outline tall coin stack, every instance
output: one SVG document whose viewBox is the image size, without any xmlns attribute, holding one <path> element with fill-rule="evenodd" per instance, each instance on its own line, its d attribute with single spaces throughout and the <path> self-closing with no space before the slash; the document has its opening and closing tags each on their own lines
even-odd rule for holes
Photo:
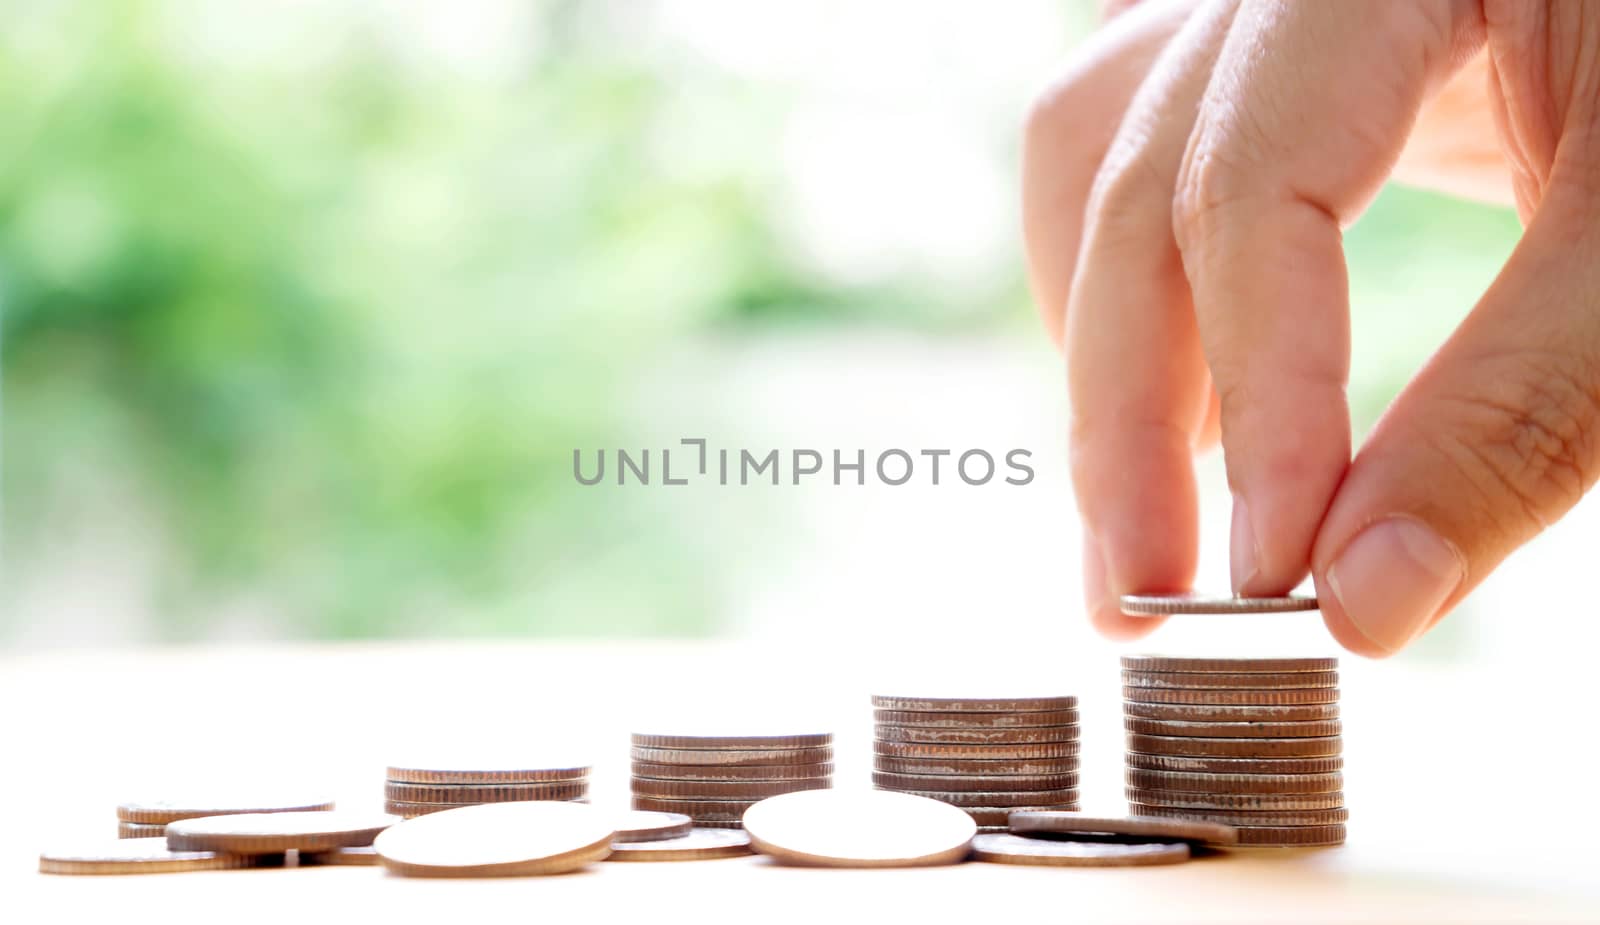
<svg viewBox="0 0 1600 925">
<path fill-rule="evenodd" d="M 1332 658 L 1287 658 L 1255 659 L 1124 656 L 1123 668 L 1127 798 L 1133 814 L 1210 820 L 1238 827 L 1240 845 L 1283 847 L 1343 844 L 1348 813 L 1343 803 L 1337 660 Z"/>
<path fill-rule="evenodd" d="M 587 802 L 590 767 L 585 765 L 526 766 L 427 766 L 405 765 L 388 767 L 385 791 L 385 810 L 390 814 L 408 818 L 458 807 L 488 803 L 550 800 Z"/>
<path fill-rule="evenodd" d="M 881 695 L 873 697 L 875 722 L 873 783 L 876 788 L 924 796 L 954 805 L 970 813 L 982 831 L 1003 832 L 1012 810 L 1078 810 L 1079 727 L 1075 696 L 997 699 L 925 698 Z"/>
<path fill-rule="evenodd" d="M 698 827 L 741 828 L 744 811 L 761 799 L 797 791 L 832 787 L 833 757 L 831 733 L 743 736 L 695 736 L 634 733 L 631 738 L 633 809 L 688 814 Z"/>
</svg>

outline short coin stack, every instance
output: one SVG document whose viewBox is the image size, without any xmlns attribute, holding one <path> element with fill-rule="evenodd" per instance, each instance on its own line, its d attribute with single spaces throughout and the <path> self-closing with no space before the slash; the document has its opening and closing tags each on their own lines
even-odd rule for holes
<svg viewBox="0 0 1600 925">
<path fill-rule="evenodd" d="M 1342 844 L 1348 812 L 1344 804 L 1336 658 L 1280 658 L 1260 659 L 1127 656 L 1122 659 L 1127 743 L 1126 794 L 1135 815 L 1201 819 L 1236 826 L 1241 846 L 1293 847 Z"/>
<path fill-rule="evenodd" d="M 334 809 L 334 802 L 319 795 L 300 795 L 285 797 L 217 795 L 183 800 L 134 801 L 120 804 L 117 809 L 119 838 L 126 839 L 154 837 L 165 837 L 166 825 L 180 820 L 232 814 L 325 811 Z"/>
<path fill-rule="evenodd" d="M 409 818 L 457 807 L 489 803 L 535 801 L 588 801 L 590 767 L 582 764 L 488 766 L 391 765 L 387 771 L 385 811 L 393 815 Z"/>
<path fill-rule="evenodd" d="M 631 738 L 633 809 L 680 813 L 690 816 L 697 827 L 740 828 L 744 811 L 764 798 L 805 790 L 825 789 L 832 786 L 832 735 L 828 733 L 742 736 L 679 735 L 635 733 Z"/>
<path fill-rule="evenodd" d="M 1021 810 L 1077 810 L 1078 801 L 1079 730 L 1075 696 L 992 699 L 952 699 L 878 695 L 871 698 L 875 709 L 874 767 L 873 780 L 876 789 L 908 793 L 947 802 L 970 813 L 982 832 L 1004 832 L 1010 812 Z"/>
</svg>

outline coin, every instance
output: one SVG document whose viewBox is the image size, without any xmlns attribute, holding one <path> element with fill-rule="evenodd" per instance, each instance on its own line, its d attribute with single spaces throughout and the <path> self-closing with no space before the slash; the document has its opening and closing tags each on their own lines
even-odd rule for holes
<svg viewBox="0 0 1600 925">
<path fill-rule="evenodd" d="M 634 776 L 631 785 L 632 793 L 641 796 L 685 800 L 726 799 L 760 799 L 800 790 L 827 788 L 832 785 L 830 780 L 730 781 L 693 781 L 659 780 Z"/>
<path fill-rule="evenodd" d="M 1340 714 L 1338 704 L 1272 705 L 1226 705 L 1149 703 L 1134 701 L 1124 701 L 1123 710 L 1125 717 L 1188 722 L 1295 722 L 1337 720 Z"/>
<path fill-rule="evenodd" d="M 951 791 L 1004 790 L 1051 790 L 1077 787 L 1079 778 L 1076 772 L 1051 775 L 1016 776 L 934 775 L 917 775 L 875 772 L 872 776 L 873 784 L 881 789 Z"/>
<path fill-rule="evenodd" d="M 749 835 L 742 830 L 695 827 L 685 835 L 671 839 L 639 843 L 614 843 L 612 854 L 607 857 L 607 861 L 677 861 L 704 860 L 748 855 L 752 853 Z"/>
<path fill-rule="evenodd" d="M 816 790 L 783 795 L 759 802 L 745 813 L 744 823 L 754 849 L 783 863 L 843 867 L 903 867 L 947 864 L 961 861 L 968 855 L 975 830 L 974 820 L 959 809 L 931 799 L 886 791 L 854 790 Z"/>
<path fill-rule="evenodd" d="M 592 768 L 587 764 L 572 763 L 569 759 L 549 764 L 491 761 L 484 764 L 409 764 L 388 766 L 387 776 L 390 781 L 400 783 L 430 784 L 495 785 L 522 784 L 582 780 L 590 774 Z"/>
<path fill-rule="evenodd" d="M 1278 757 L 1295 758 L 1332 756 L 1340 753 L 1343 744 L 1338 736 L 1287 739 L 1251 738 L 1178 737 L 1130 734 L 1127 737 L 1128 749 L 1135 752 L 1206 757 L 1237 757 L 1260 758 Z"/>
<path fill-rule="evenodd" d="M 1079 727 L 1075 725 L 1063 726 L 1006 728 L 963 727 L 925 727 L 895 726 L 878 724 L 875 734 L 877 741 L 940 744 L 971 744 L 975 745 L 1049 743 L 1078 741 Z"/>
<path fill-rule="evenodd" d="M 881 755 L 874 755 L 874 767 L 877 771 L 918 775 L 968 775 L 984 777 L 997 776 L 1002 777 L 1075 773 L 1079 767 L 1079 759 L 1076 754 L 1059 758 L 1011 759 L 969 758 L 900 757 Z"/>
<path fill-rule="evenodd" d="M 1078 710 L 1065 710 L 1011 713 L 943 712 L 918 712 L 878 709 L 874 711 L 875 723 L 900 726 L 947 728 L 1008 728 L 1077 725 L 1079 721 Z"/>
<path fill-rule="evenodd" d="M 658 812 L 639 810 L 630 810 L 614 814 L 612 824 L 615 831 L 613 844 L 652 842 L 678 838 L 689 834 L 694 822 L 688 815 L 674 812 Z"/>
<path fill-rule="evenodd" d="M 1028 837 L 1009 834 L 978 834 L 973 841 L 973 859 L 980 861 L 1021 865 L 1086 867 L 1141 866 L 1180 863 L 1189 860 L 1190 850 L 1187 843 L 1120 843 L 1077 841 Z"/>
<path fill-rule="evenodd" d="M 1249 812 L 1245 811 L 1229 812 L 1156 806 L 1130 803 L 1131 811 L 1139 815 L 1152 815 L 1170 818 L 1183 818 L 1219 822 L 1241 828 L 1256 827 L 1318 826 L 1343 823 L 1348 819 L 1348 810 L 1344 808 L 1313 810 L 1273 812 L 1263 811 Z"/>
<path fill-rule="evenodd" d="M 963 808 L 979 826 L 1006 826 L 1012 814 L 1020 812 L 1075 812 L 1079 810 L 1079 805 L 1076 801 L 1067 803 L 1042 805 L 991 807 L 986 808 L 968 807 Z"/>
<path fill-rule="evenodd" d="M 1126 780 L 1131 786 L 1159 790 L 1170 790 L 1205 793 L 1321 793 L 1337 791 L 1342 788 L 1343 776 L 1338 772 L 1318 774 L 1256 774 L 1250 773 L 1230 774 L 1173 772 L 1130 769 L 1126 772 Z"/>
<path fill-rule="evenodd" d="M 1078 755 L 1080 745 L 1078 741 L 1019 744 L 941 744 L 874 741 L 873 746 L 875 754 L 901 758 L 992 759 L 1006 758 L 1014 759 L 1068 758 Z"/>
<path fill-rule="evenodd" d="M 176 851 L 221 851 L 236 854 L 267 854 L 294 850 L 311 852 L 371 844 L 377 834 L 396 822 L 392 816 L 340 811 L 323 811 L 224 815 L 180 820 L 167 825 L 166 836 L 168 847 Z"/>
<path fill-rule="evenodd" d="M 1243 774 L 1321 774 L 1339 771 L 1343 763 L 1342 756 L 1298 758 L 1238 758 L 1162 755 L 1128 752 L 1125 757 L 1129 769 L 1204 773 Z"/>
<path fill-rule="evenodd" d="M 762 765 L 750 766 L 728 765 L 685 765 L 632 761 L 631 768 L 633 776 L 665 780 L 701 781 L 776 780 L 809 780 L 826 779 L 833 774 L 834 764 L 826 762 L 801 765 Z"/>
<path fill-rule="evenodd" d="M 833 750 L 829 747 L 781 749 L 664 749 L 644 747 L 635 747 L 630 750 L 633 761 L 683 765 L 758 766 L 787 766 L 826 763 L 833 761 Z"/>
<path fill-rule="evenodd" d="M 384 802 L 384 812 L 391 815 L 407 818 L 448 810 L 463 805 L 480 805 L 473 804 L 414 803 L 390 800 Z"/>
<path fill-rule="evenodd" d="M 375 848 L 371 846 L 354 846 L 319 852 L 307 852 L 299 854 L 299 863 L 303 866 L 377 866 L 380 862 Z"/>
<path fill-rule="evenodd" d="M 456 808 L 402 822 L 379 835 L 374 845 L 386 869 L 407 876 L 449 877 L 478 877 L 553 874 L 572 871 L 609 855 L 615 831 L 610 813 L 572 802 L 534 801 L 490 804 Z"/>
<path fill-rule="evenodd" d="M 639 796 L 633 796 L 632 803 L 633 809 L 661 812 L 675 812 L 691 816 L 698 826 L 708 821 L 737 823 L 741 821 L 745 811 L 759 801 L 755 799 L 735 800 L 678 800 Z"/>
<path fill-rule="evenodd" d="M 1341 723 L 1337 720 L 1290 722 L 1198 722 L 1148 719 L 1137 717 L 1126 717 L 1124 723 L 1125 729 L 1130 732 L 1154 735 L 1184 737 L 1251 738 L 1285 738 L 1338 736 L 1342 732 Z"/>
<path fill-rule="evenodd" d="M 1040 833 L 1145 838 L 1156 840 L 1192 842 L 1220 846 L 1237 844 L 1238 834 L 1234 826 L 1197 819 L 1171 819 L 1147 816 L 1128 816 L 1112 817 L 1091 815 L 1075 812 L 1016 812 L 1011 814 L 1009 824 L 1011 831 L 1020 834 Z"/>
<path fill-rule="evenodd" d="M 1123 684 L 1128 687 L 1187 690 L 1201 689 L 1248 690 L 1272 690 L 1334 688 L 1338 683 L 1338 671 L 1271 673 L 1174 672 L 1164 673 L 1132 671 L 1124 669 L 1122 673 Z"/>
<path fill-rule="evenodd" d="M 1343 807 L 1343 793 L 1339 791 L 1304 794 L 1207 793 L 1127 787 L 1124 794 L 1131 803 L 1178 808 L 1189 808 L 1220 811 L 1289 811 L 1334 809 Z"/>
<path fill-rule="evenodd" d="M 1076 787 L 1042 791 L 923 791 L 901 790 L 897 791 L 936 800 L 957 806 L 985 808 L 996 808 L 1015 805 L 1062 804 L 1077 802 L 1079 795 Z"/>
<path fill-rule="evenodd" d="M 1346 838 L 1346 827 L 1342 824 L 1318 826 L 1260 827 L 1239 828 L 1240 846 L 1261 847 L 1303 847 L 1326 846 L 1343 844 Z"/>
<path fill-rule="evenodd" d="M 120 821 L 147 824 L 164 824 L 184 819 L 233 814 L 253 814 L 291 812 L 326 811 L 334 809 L 334 801 L 316 796 L 299 795 L 276 797 L 243 794 L 229 796 L 225 795 L 203 796 L 187 799 L 128 802 L 118 806 L 117 814 Z"/>
<path fill-rule="evenodd" d="M 1181 614 L 1199 614 L 1220 615 L 1278 613 L 1316 610 L 1318 606 L 1317 598 L 1301 596 L 1259 597 L 1244 597 L 1229 595 L 1211 595 L 1192 591 L 1172 594 L 1124 594 L 1120 598 L 1122 612 L 1132 616 L 1161 616 Z"/>
<path fill-rule="evenodd" d="M 47 874 L 74 875 L 99 875 L 134 874 L 245 868 L 281 864 L 281 858 L 218 853 L 209 851 L 177 851 L 169 849 L 164 838 L 124 838 L 110 839 L 42 852 L 39 858 L 39 872 Z"/>
<path fill-rule="evenodd" d="M 569 800 L 587 795 L 589 785 L 587 780 L 508 785 L 430 785 L 390 782 L 385 785 L 385 798 L 395 801 L 422 803 L 468 804 L 538 800 Z"/>
<path fill-rule="evenodd" d="M 880 709 L 915 712 L 954 712 L 958 713 L 975 712 L 982 713 L 999 712 L 1010 713 L 1076 710 L 1077 698 L 1071 695 L 1043 697 L 966 699 L 962 698 L 934 698 L 875 695 L 871 698 L 873 707 Z"/>
<path fill-rule="evenodd" d="M 636 748 L 707 750 L 766 750 L 820 748 L 831 746 L 832 733 L 813 733 L 793 735 L 760 735 L 712 736 L 672 735 L 635 733 L 631 737 L 631 744 Z"/>
<path fill-rule="evenodd" d="M 1153 672 L 1216 672 L 1233 673 L 1266 672 L 1271 673 L 1332 671 L 1338 668 L 1338 659 L 1330 657 L 1254 658 L 1175 657 L 1151 655 L 1126 655 L 1121 657 L 1121 667 L 1129 670 Z"/>
<path fill-rule="evenodd" d="M 1123 692 L 1124 702 L 1213 705 L 1256 706 L 1275 706 L 1337 703 L 1340 695 L 1337 687 L 1307 689 L 1243 690 L 1195 689 L 1186 690 L 1124 685 Z"/>
<path fill-rule="evenodd" d="M 124 822 L 118 821 L 118 838 L 131 838 L 164 837 L 166 826 L 162 824 L 145 824 Z"/>
</svg>

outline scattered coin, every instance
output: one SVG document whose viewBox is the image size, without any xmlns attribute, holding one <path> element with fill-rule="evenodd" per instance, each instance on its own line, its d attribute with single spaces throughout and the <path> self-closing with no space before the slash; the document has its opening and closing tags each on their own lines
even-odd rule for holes
<svg viewBox="0 0 1600 925">
<path fill-rule="evenodd" d="M 614 861 L 680 861 L 703 860 L 750 855 L 752 851 L 749 835 L 742 830 L 695 827 L 685 835 L 665 840 L 632 843 L 624 842 L 613 843 L 613 852 L 605 860 Z"/>
<path fill-rule="evenodd" d="M 1126 655 L 1121 657 L 1121 665 L 1123 669 L 1146 672 L 1203 672 L 1248 673 L 1316 672 L 1337 670 L 1338 659 L 1330 657 L 1259 658 L 1200 657 L 1175 657 L 1151 655 Z"/>
<path fill-rule="evenodd" d="M 300 853 L 298 862 L 303 866 L 377 866 L 380 862 L 375 848 L 371 846 L 351 846 L 328 851 Z"/>
<path fill-rule="evenodd" d="M 906 697 L 898 696 L 875 695 L 871 698 L 873 707 L 880 709 L 915 712 L 998 712 L 1013 713 L 1076 710 L 1077 700 L 1076 696 L 1065 696 L 982 699 Z"/>
<path fill-rule="evenodd" d="M 1202 773 L 1241 774 L 1322 774 L 1340 771 L 1343 764 L 1342 756 L 1299 758 L 1238 758 L 1161 755 L 1130 752 L 1125 757 L 1130 769 Z"/>
<path fill-rule="evenodd" d="M 1167 704 L 1124 700 L 1124 716 L 1183 722 L 1296 722 L 1338 720 L 1340 714 L 1338 704 L 1269 705 Z"/>
<path fill-rule="evenodd" d="M 1323 757 L 1340 754 L 1342 745 L 1340 737 L 1290 738 L 1278 739 L 1250 738 L 1177 737 L 1128 734 L 1127 741 L 1129 750 L 1144 753 L 1206 757 L 1283 758 Z"/>
<path fill-rule="evenodd" d="M 996 745 L 887 742 L 879 740 L 873 743 L 875 754 L 899 758 L 996 759 L 1006 758 L 1019 759 L 1063 758 L 1076 756 L 1080 750 L 1078 741 Z"/>
<path fill-rule="evenodd" d="M 1076 772 L 1050 775 L 1018 776 L 940 775 L 919 775 L 888 773 L 879 771 L 872 774 L 873 784 L 879 789 L 902 790 L 962 791 L 1001 790 L 1013 791 L 1020 790 L 1034 791 L 1077 788 L 1079 777 Z"/>
<path fill-rule="evenodd" d="M 1175 672 L 1167 673 L 1132 671 L 1124 668 L 1122 676 L 1124 686 L 1192 691 L 1216 689 L 1229 690 L 1272 690 L 1334 688 L 1338 683 L 1338 671 L 1271 673 Z"/>
<path fill-rule="evenodd" d="M 1338 736 L 1343 731 L 1339 720 L 1288 722 L 1210 722 L 1155 720 L 1138 717 L 1127 717 L 1124 722 L 1126 731 L 1154 735 L 1186 737 L 1248 738 L 1282 738 Z"/>
<path fill-rule="evenodd" d="M 1316 610 L 1318 606 L 1317 598 L 1301 596 L 1259 597 L 1244 597 L 1229 595 L 1210 595 L 1191 591 L 1172 594 L 1127 594 L 1120 597 L 1122 613 L 1134 616 L 1161 616 L 1183 614 L 1229 615 L 1294 612 Z"/>
<path fill-rule="evenodd" d="M 1079 723 L 1078 710 L 1065 710 L 1034 712 L 915 712 L 879 709 L 874 711 L 875 722 L 886 725 L 933 728 L 1001 728 L 1075 726 Z"/>
<path fill-rule="evenodd" d="M 1007 826 L 1013 814 L 1021 812 L 1076 812 L 1081 808 L 1076 801 L 1067 803 L 1024 806 L 1011 806 L 986 808 L 972 807 L 962 807 L 980 827 L 1000 827 Z"/>
<path fill-rule="evenodd" d="M 1129 803 L 1135 814 L 1160 816 L 1170 818 L 1186 818 L 1225 823 L 1241 828 L 1310 826 L 1319 826 L 1343 823 L 1348 819 L 1348 810 L 1343 808 L 1320 810 L 1286 811 L 1279 812 L 1259 811 L 1254 812 L 1236 811 L 1231 812 L 1169 807 Z"/>
<path fill-rule="evenodd" d="M 1344 776 L 1339 772 L 1316 774 L 1256 774 L 1250 773 L 1228 774 L 1157 771 L 1130 769 L 1126 772 L 1126 780 L 1131 786 L 1149 789 L 1225 794 L 1258 793 L 1325 793 L 1341 790 Z"/>
<path fill-rule="evenodd" d="M 340 811 L 234 814 L 181 820 L 168 824 L 166 831 L 167 846 L 175 851 L 220 851 L 235 854 L 267 854 L 294 850 L 312 852 L 371 844 L 377 834 L 396 822 L 393 817 Z"/>
<path fill-rule="evenodd" d="M 1190 859 L 1190 849 L 1187 843 L 1122 843 L 1079 841 L 1027 837 L 1009 834 L 979 834 L 973 840 L 973 858 L 980 861 L 1021 865 L 1086 867 L 1141 866 L 1181 863 Z"/>
<path fill-rule="evenodd" d="M 843 867 L 907 867 L 956 863 L 967 857 L 976 826 L 972 818 L 959 809 L 934 800 L 889 791 L 816 790 L 783 795 L 759 802 L 745 813 L 744 823 L 754 849 L 783 863 Z"/>
<path fill-rule="evenodd" d="M 166 825 L 162 824 L 147 824 L 123 822 L 119 821 L 118 826 L 118 838 L 135 838 L 164 837 Z"/>
<path fill-rule="evenodd" d="M 633 761 L 682 765 L 762 766 L 767 765 L 787 766 L 826 763 L 834 761 L 832 747 L 760 749 L 665 749 L 646 747 L 635 747 L 630 751 Z"/>
<path fill-rule="evenodd" d="M 1210 705 L 1297 705 L 1338 703 L 1339 688 L 1225 690 L 1217 689 L 1184 690 L 1155 687 L 1126 686 L 1122 687 L 1124 700 L 1137 702 Z"/>
<path fill-rule="evenodd" d="M 389 782 L 385 788 L 386 799 L 397 802 L 436 803 L 459 805 L 493 802 L 507 802 L 537 800 L 571 800 L 587 795 L 589 786 L 587 780 L 503 785 L 414 784 Z"/>
<path fill-rule="evenodd" d="M 941 744 L 990 745 L 1073 742 L 1078 741 L 1079 727 L 1075 725 L 1039 727 L 990 728 L 984 727 L 918 727 L 877 724 L 876 737 L 879 742 L 895 742 Z"/>
<path fill-rule="evenodd" d="M 616 844 L 652 842 L 679 838 L 689 834 L 693 826 L 692 818 L 684 814 L 673 812 L 659 812 L 640 810 L 630 810 L 615 814 L 612 823 L 614 830 L 614 848 Z"/>
<path fill-rule="evenodd" d="M 1241 846 L 1260 847 L 1307 847 L 1340 845 L 1346 840 L 1346 827 L 1342 824 L 1320 826 L 1256 827 L 1239 829 Z"/>
<path fill-rule="evenodd" d="M 1287 811 L 1335 809 L 1343 806 L 1343 793 L 1338 791 L 1306 794 L 1253 794 L 1181 791 L 1128 787 L 1125 794 L 1130 803 L 1178 808 L 1189 808 L 1214 811 Z"/>
<path fill-rule="evenodd" d="M 630 737 L 634 748 L 712 750 L 776 750 L 818 748 L 829 747 L 833 736 L 829 733 L 813 733 L 794 735 L 691 736 L 635 733 Z"/>
<path fill-rule="evenodd" d="M 752 766 L 730 765 L 684 765 L 633 761 L 631 767 L 633 776 L 664 780 L 705 781 L 774 780 L 814 780 L 831 778 L 835 765 L 827 762 L 799 765 L 758 765 Z"/>
<path fill-rule="evenodd" d="M 874 769 L 883 772 L 918 775 L 971 775 L 985 777 L 1033 776 L 1075 773 L 1079 767 L 1079 759 L 1075 753 L 1069 757 L 1025 759 L 898 757 L 880 754 L 874 756 Z"/>
<path fill-rule="evenodd" d="M 436 877 L 480 877 L 552 874 L 575 870 L 610 854 L 615 831 L 609 814 L 591 807 L 557 800 L 487 804 L 457 808 L 405 821 L 381 833 L 373 843 L 384 866 L 398 875 Z"/>
<path fill-rule="evenodd" d="M 164 838 L 124 838 L 42 852 L 39 859 L 39 872 L 47 874 L 94 875 L 136 874 L 244 868 L 282 864 L 281 858 L 218 853 L 209 851 L 182 851 L 169 849 Z"/>
<path fill-rule="evenodd" d="M 398 783 L 429 784 L 492 785 L 525 784 L 581 780 L 589 777 L 591 766 L 563 760 L 552 764 L 504 763 L 466 764 L 392 765 L 387 768 L 387 780 Z"/>
<path fill-rule="evenodd" d="M 316 796 L 294 795 L 262 797 L 245 794 L 231 796 L 219 795 L 182 799 L 129 802 L 121 804 L 116 810 L 120 821 L 144 824 L 165 824 L 184 819 L 234 814 L 255 814 L 293 812 L 325 811 L 334 809 L 334 801 Z"/>
<path fill-rule="evenodd" d="M 1018 805 L 1064 804 L 1078 802 L 1078 789 L 1072 788 L 1042 791 L 936 791 L 902 790 L 898 791 L 962 807 L 995 808 Z"/>
<path fill-rule="evenodd" d="M 632 793 L 640 796 L 680 800 L 734 799 L 739 800 L 755 800 L 801 790 L 825 788 L 832 785 L 828 779 L 763 781 L 759 780 L 719 781 L 696 781 L 662 780 L 635 776 L 632 780 Z"/>
<path fill-rule="evenodd" d="M 1059 812 L 1019 811 L 1011 814 L 1009 821 L 1010 831 L 1020 834 L 1044 834 L 1134 837 L 1158 840 L 1190 842 L 1216 846 L 1228 846 L 1238 843 L 1238 832 L 1233 826 L 1196 819 L 1172 819 L 1144 816 L 1114 817 L 1089 815 L 1077 812 Z"/>
</svg>

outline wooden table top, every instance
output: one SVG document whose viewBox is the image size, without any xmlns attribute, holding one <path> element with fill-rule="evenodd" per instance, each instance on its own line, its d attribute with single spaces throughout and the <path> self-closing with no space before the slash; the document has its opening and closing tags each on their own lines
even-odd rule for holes
<svg viewBox="0 0 1600 925">
<path fill-rule="evenodd" d="M 372 868 L 314 868 L 115 877 L 51 877 L 35 873 L 44 846 L 114 838 L 117 802 L 181 793 L 186 785 L 303 786 L 335 794 L 342 808 L 380 807 L 385 764 L 409 757 L 576 752 L 594 756 L 594 802 L 626 807 L 629 731 L 694 731 L 741 723 L 770 731 L 832 729 L 837 742 L 836 786 L 869 786 L 872 692 L 946 694 L 1026 690 L 1078 694 L 1083 717 L 1085 810 L 1122 812 L 1117 661 L 1101 652 L 1065 653 L 1046 671 L 1019 671 L 1011 658 L 987 659 L 982 667 L 854 650 L 843 644 L 754 646 L 729 643 L 418 643 L 0 656 L 0 706 L 7 721 L 0 792 L 5 795 L 0 886 L 8 906 L 60 921 L 319 918 L 358 913 L 361 921 L 413 921 L 448 917 L 667 921 L 867 919 L 951 921 L 981 916 L 1088 922 L 1600 921 L 1600 807 L 1595 800 L 1592 731 L 1552 751 L 1550 737 L 1573 726 L 1516 691 L 1485 697 L 1491 679 L 1346 659 L 1342 677 L 1350 832 L 1348 845 L 1328 850 L 1235 852 L 1175 866 L 1140 869 L 1037 869 L 973 863 L 948 868 L 880 871 L 795 869 L 752 858 L 687 863 L 603 864 L 562 877 L 466 881 L 406 880 Z"/>
</svg>

